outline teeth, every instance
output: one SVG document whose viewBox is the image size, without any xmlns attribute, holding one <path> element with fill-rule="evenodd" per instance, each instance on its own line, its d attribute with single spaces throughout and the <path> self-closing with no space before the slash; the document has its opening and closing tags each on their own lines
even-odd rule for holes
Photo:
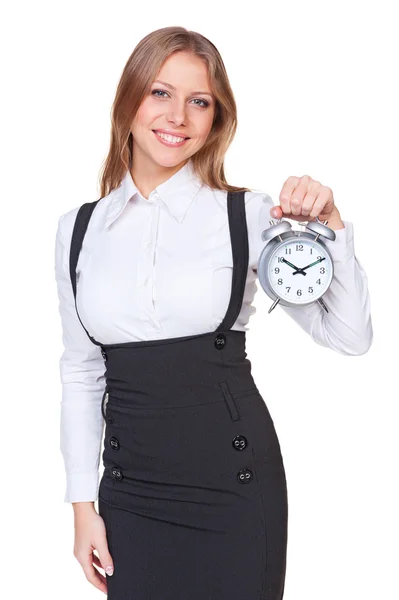
<svg viewBox="0 0 399 600">
<path fill-rule="evenodd" d="M 157 131 L 154 133 L 165 140 L 173 143 L 177 143 L 183 141 L 184 141 L 185 138 L 173 136 L 168 134 L 165 134 Z"/>
</svg>

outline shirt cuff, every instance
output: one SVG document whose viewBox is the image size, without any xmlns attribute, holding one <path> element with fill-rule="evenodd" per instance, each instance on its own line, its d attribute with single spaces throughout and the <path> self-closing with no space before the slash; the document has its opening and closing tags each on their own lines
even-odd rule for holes
<svg viewBox="0 0 399 600">
<path fill-rule="evenodd" d="M 98 470 L 93 472 L 87 472 L 83 473 L 79 472 L 71 472 L 66 474 L 67 485 L 64 497 L 64 502 L 70 503 L 75 502 L 88 502 L 90 501 L 95 502 L 98 496 L 99 476 Z"/>
<path fill-rule="evenodd" d="M 344 228 L 335 230 L 336 237 L 334 241 L 323 238 L 322 239 L 330 252 L 334 262 L 345 262 L 354 256 L 354 245 L 353 224 L 352 222 L 341 219 L 344 224 Z"/>
</svg>

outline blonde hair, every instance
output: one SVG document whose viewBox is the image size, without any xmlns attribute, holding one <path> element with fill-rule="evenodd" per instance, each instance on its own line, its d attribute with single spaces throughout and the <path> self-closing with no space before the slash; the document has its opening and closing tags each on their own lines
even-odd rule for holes
<svg viewBox="0 0 399 600">
<path fill-rule="evenodd" d="M 160 28 L 150 33 L 139 42 L 130 56 L 123 70 L 117 89 L 111 112 L 111 127 L 109 151 L 103 163 L 100 178 L 101 198 L 119 186 L 127 170 L 131 170 L 133 150 L 133 137 L 129 129 L 141 103 L 148 93 L 164 61 L 175 52 L 189 52 L 203 60 L 207 66 L 211 85 L 211 89 L 216 99 L 215 114 L 213 124 L 205 143 L 190 159 L 195 172 L 202 182 L 212 188 L 230 191 L 251 191 L 247 188 L 229 185 L 226 181 L 224 171 L 224 156 L 235 135 L 237 127 L 237 111 L 236 104 L 223 61 L 216 47 L 205 37 L 198 33 L 179 26 Z"/>
</svg>

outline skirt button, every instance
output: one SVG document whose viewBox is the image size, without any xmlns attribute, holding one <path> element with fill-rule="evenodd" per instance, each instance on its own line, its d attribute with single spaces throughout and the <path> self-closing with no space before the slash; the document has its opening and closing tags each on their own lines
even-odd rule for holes
<svg viewBox="0 0 399 600">
<path fill-rule="evenodd" d="M 219 334 L 215 337 L 214 344 L 217 349 L 222 349 L 224 346 L 226 342 L 226 338 L 224 334 Z"/>
<path fill-rule="evenodd" d="M 242 435 L 238 435 L 233 438 L 232 443 L 233 447 L 237 450 L 244 450 L 247 445 L 247 439 Z"/>
<path fill-rule="evenodd" d="M 112 436 L 111 438 L 110 436 L 109 443 L 110 445 L 113 450 L 119 450 L 120 446 L 119 440 L 116 437 Z"/>
<path fill-rule="evenodd" d="M 251 470 L 244 468 L 239 471 L 237 475 L 238 481 L 245 484 L 250 482 L 253 478 L 253 475 Z"/>
<path fill-rule="evenodd" d="M 115 467 L 113 467 L 111 473 L 113 478 L 119 480 L 121 480 L 123 476 L 121 471 L 119 468 Z"/>
</svg>

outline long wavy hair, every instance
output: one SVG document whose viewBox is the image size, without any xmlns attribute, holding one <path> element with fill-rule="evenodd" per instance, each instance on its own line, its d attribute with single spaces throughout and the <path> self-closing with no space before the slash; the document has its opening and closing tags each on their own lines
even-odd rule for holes
<svg viewBox="0 0 399 600">
<path fill-rule="evenodd" d="M 160 28 L 150 33 L 139 42 L 127 61 L 118 84 L 111 112 L 111 127 L 109 152 L 103 162 L 99 179 L 102 198 L 119 186 L 127 170 L 131 170 L 134 147 L 132 135 L 130 131 L 131 125 L 142 101 L 151 90 L 151 86 L 164 62 L 173 53 L 181 51 L 189 52 L 203 60 L 207 66 L 212 90 L 216 99 L 215 114 L 213 124 L 205 143 L 190 159 L 195 172 L 202 182 L 212 188 L 229 191 L 250 191 L 249 188 L 232 186 L 226 182 L 224 170 L 224 160 L 225 154 L 235 135 L 237 127 L 237 111 L 236 104 L 223 61 L 217 48 L 205 37 L 198 33 L 179 26 Z"/>
</svg>

